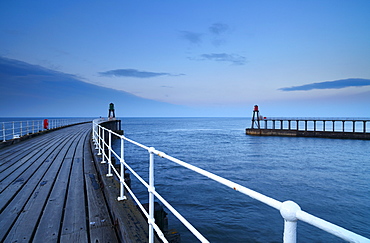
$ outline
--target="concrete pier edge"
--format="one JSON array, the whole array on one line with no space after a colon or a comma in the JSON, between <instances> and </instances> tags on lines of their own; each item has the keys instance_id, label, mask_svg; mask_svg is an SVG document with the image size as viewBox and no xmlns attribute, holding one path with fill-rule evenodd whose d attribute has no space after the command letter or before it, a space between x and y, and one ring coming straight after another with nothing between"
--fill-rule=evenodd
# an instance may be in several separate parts
<instances>
[{"instance_id":1,"label":"concrete pier edge","mask_svg":"<svg viewBox=\"0 0 370 243\"><path fill-rule=\"evenodd\" d=\"M246 134L248 135L261 136L275 136L298 137L314 137L321 138L344 139L353 139L366 140L370 140L370 133L344 132L340 132L318 131L302 131L298 130L276 129L255 129L247 128L246 130Z\"/></svg>"}]
</instances>

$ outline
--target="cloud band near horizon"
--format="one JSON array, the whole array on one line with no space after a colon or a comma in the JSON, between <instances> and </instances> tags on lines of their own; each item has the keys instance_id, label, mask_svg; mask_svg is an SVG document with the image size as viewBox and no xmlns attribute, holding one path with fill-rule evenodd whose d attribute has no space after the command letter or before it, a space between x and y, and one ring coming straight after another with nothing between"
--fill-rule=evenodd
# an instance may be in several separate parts
<instances>
[{"instance_id":1,"label":"cloud band near horizon","mask_svg":"<svg viewBox=\"0 0 370 243\"><path fill-rule=\"evenodd\" d=\"M220 53L212 53L208 54L203 54L197 57L192 57L188 58L191 60L204 61L211 60L209 61L224 62L228 62L234 65L245 65L247 62L246 58L242 56L234 54Z\"/></svg>"},{"instance_id":2,"label":"cloud band near horizon","mask_svg":"<svg viewBox=\"0 0 370 243\"><path fill-rule=\"evenodd\" d=\"M306 91L316 89L340 89L348 87L355 87L370 86L370 79L350 78L349 79L345 79L332 81L328 81L309 84L298 86L287 87L278 89L278 90L285 91Z\"/></svg>"},{"instance_id":3,"label":"cloud band near horizon","mask_svg":"<svg viewBox=\"0 0 370 243\"><path fill-rule=\"evenodd\" d=\"M180 76L185 74L175 74L160 72L155 72L141 71L134 69L114 69L116 70L111 70L103 72L99 72L100 77L101 76L112 77L126 77L145 78L149 78L161 76Z\"/></svg>"}]
</instances>

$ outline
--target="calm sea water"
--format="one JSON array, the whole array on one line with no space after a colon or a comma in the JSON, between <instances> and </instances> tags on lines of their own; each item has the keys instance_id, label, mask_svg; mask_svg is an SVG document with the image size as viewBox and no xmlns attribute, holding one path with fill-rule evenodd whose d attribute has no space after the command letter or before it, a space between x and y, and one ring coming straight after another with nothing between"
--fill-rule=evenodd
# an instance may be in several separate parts
<instances>
[{"instance_id":1,"label":"calm sea water","mask_svg":"<svg viewBox=\"0 0 370 243\"><path fill-rule=\"evenodd\" d=\"M126 136L147 146L151 146L172 156L226 178L280 201L292 200L299 204L303 210L369 238L370 234L370 141L311 138L269 137L257 137L245 135L245 128L250 126L249 119L243 118L122 118L122 126ZM283 220L278 211L244 195L234 191L165 159L155 157L155 172L156 190L165 198L207 238L212 242L282 242ZM303 222L298 222L298 242L342 242L340 239ZM126 161L145 178L148 178L148 153L144 150L126 143ZM174 228L181 232L182 242L197 242L188 230L171 215L169 215L169 228ZM140 195L142 203L148 202L147 190L141 186L132 176L132 189Z\"/></svg>"}]
</instances>

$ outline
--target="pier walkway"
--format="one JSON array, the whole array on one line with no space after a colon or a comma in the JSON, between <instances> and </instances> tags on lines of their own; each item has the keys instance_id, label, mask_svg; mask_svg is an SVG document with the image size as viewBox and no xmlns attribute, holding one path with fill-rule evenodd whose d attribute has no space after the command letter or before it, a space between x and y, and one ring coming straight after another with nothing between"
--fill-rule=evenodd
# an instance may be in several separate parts
<instances>
[{"instance_id":1,"label":"pier walkway","mask_svg":"<svg viewBox=\"0 0 370 243\"><path fill-rule=\"evenodd\" d=\"M107 205L99 185L90 149L91 123L86 123L68 127L38 136L4 148L0 149L0 242L111 242L118 242L117 233L108 211Z\"/></svg>"}]
</instances>

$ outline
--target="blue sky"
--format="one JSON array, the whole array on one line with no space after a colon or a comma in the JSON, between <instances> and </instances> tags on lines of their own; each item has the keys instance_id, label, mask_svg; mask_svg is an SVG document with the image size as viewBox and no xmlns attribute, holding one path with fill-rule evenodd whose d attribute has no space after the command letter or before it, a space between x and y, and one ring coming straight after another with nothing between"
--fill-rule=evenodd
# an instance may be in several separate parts
<instances>
[{"instance_id":1,"label":"blue sky","mask_svg":"<svg viewBox=\"0 0 370 243\"><path fill-rule=\"evenodd\" d=\"M215 116L223 116L228 108L236 116L250 113L255 103L272 116L370 116L370 0L340 1L183 1L47 1L0 1L0 56L21 61L74 76L85 82L124 91L143 98L201 109L209 108L215 111ZM356 111L349 112L350 107L356 107ZM281 109L289 105L293 110Z\"/></svg>"}]
</instances>

